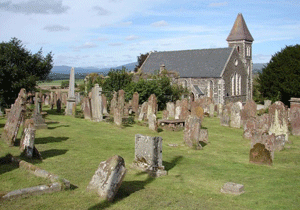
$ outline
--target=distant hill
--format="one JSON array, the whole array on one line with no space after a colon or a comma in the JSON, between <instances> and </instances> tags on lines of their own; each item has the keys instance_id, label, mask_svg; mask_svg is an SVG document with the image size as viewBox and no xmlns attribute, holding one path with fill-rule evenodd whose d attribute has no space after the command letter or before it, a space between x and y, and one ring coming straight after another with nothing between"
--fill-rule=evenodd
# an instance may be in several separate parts
<instances>
[{"instance_id":1,"label":"distant hill","mask_svg":"<svg viewBox=\"0 0 300 210\"><path fill-rule=\"evenodd\" d=\"M267 63L254 63L253 66L253 74L260 72L262 72L263 67L267 65Z\"/></svg>"}]
</instances>

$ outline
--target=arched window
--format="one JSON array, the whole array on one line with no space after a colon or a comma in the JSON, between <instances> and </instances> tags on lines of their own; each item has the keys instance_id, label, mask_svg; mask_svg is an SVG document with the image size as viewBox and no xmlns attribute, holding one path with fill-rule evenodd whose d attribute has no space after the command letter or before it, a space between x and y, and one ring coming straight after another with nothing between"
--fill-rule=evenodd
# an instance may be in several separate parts
<instances>
[{"instance_id":1,"label":"arched window","mask_svg":"<svg viewBox=\"0 0 300 210\"><path fill-rule=\"evenodd\" d=\"M241 95L241 75L240 75L236 73L234 73L231 78L231 90L232 94L230 95L234 96L237 95Z\"/></svg>"},{"instance_id":2,"label":"arched window","mask_svg":"<svg viewBox=\"0 0 300 210\"><path fill-rule=\"evenodd\" d=\"M247 56L251 56L251 50L250 46L247 46L246 50L246 54Z\"/></svg>"},{"instance_id":3,"label":"arched window","mask_svg":"<svg viewBox=\"0 0 300 210\"><path fill-rule=\"evenodd\" d=\"M234 96L235 94L235 83L234 85L235 81L234 75L232 75L231 80L231 93L232 91L231 95Z\"/></svg>"},{"instance_id":4,"label":"arched window","mask_svg":"<svg viewBox=\"0 0 300 210\"><path fill-rule=\"evenodd\" d=\"M241 75L239 75L239 95L243 94L242 93L241 88L242 88L241 83Z\"/></svg>"}]
</instances>

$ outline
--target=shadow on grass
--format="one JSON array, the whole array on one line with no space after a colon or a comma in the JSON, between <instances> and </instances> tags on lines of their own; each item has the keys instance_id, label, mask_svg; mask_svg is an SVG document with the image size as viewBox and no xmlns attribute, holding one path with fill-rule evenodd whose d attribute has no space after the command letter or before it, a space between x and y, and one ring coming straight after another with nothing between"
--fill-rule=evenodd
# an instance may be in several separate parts
<instances>
[{"instance_id":1,"label":"shadow on grass","mask_svg":"<svg viewBox=\"0 0 300 210\"><path fill-rule=\"evenodd\" d=\"M18 165L16 164L12 164L12 156L11 154L7 154L5 157L1 157L0 160L0 175L10 171L14 170L18 168Z\"/></svg>"},{"instance_id":2,"label":"shadow on grass","mask_svg":"<svg viewBox=\"0 0 300 210\"><path fill-rule=\"evenodd\" d=\"M52 109L54 110L47 110L47 113L53 115L65 115L64 109L61 109L61 112L57 112L57 109Z\"/></svg>"},{"instance_id":3,"label":"shadow on grass","mask_svg":"<svg viewBox=\"0 0 300 210\"><path fill-rule=\"evenodd\" d=\"M52 150L48 150L40 152L41 155L43 159L45 159L56 156L65 154L68 150L62 149L50 149Z\"/></svg>"},{"instance_id":4,"label":"shadow on grass","mask_svg":"<svg viewBox=\"0 0 300 210\"><path fill-rule=\"evenodd\" d=\"M0 128L3 128L5 125L6 124L0 124Z\"/></svg>"},{"instance_id":5,"label":"shadow on grass","mask_svg":"<svg viewBox=\"0 0 300 210\"><path fill-rule=\"evenodd\" d=\"M49 130L51 130L61 127L71 127L68 125L58 125L60 126L52 127L48 127Z\"/></svg>"},{"instance_id":6,"label":"shadow on grass","mask_svg":"<svg viewBox=\"0 0 300 210\"><path fill-rule=\"evenodd\" d=\"M165 170L168 171L175 167L183 158L183 156L175 156L177 157L173 158L174 159L170 162L163 161L163 166L165 166Z\"/></svg>"},{"instance_id":7,"label":"shadow on grass","mask_svg":"<svg viewBox=\"0 0 300 210\"><path fill-rule=\"evenodd\" d=\"M41 138L36 138L35 140L35 144L44 144L56 142L60 142L65 141L69 139L69 137L45 137Z\"/></svg>"},{"instance_id":8,"label":"shadow on grass","mask_svg":"<svg viewBox=\"0 0 300 210\"><path fill-rule=\"evenodd\" d=\"M108 208L114 204L118 202L127 197L133 193L140 190L144 189L146 185L150 183L156 179L154 177L148 176L146 180L142 181L124 181L118 191L115 197L113 202L109 202L105 200L89 208L89 210L103 209ZM146 172L141 172L137 174L137 176L147 174Z\"/></svg>"}]
</instances>

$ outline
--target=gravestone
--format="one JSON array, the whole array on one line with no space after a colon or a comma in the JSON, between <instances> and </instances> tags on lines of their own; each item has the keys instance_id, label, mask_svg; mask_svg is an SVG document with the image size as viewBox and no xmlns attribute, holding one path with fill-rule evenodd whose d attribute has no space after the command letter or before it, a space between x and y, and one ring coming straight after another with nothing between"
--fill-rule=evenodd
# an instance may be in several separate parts
<instances>
[{"instance_id":1,"label":"gravestone","mask_svg":"<svg viewBox=\"0 0 300 210\"><path fill-rule=\"evenodd\" d=\"M209 103L209 117L214 117L214 113L215 109L214 111L215 107L215 106L212 102L210 105Z\"/></svg>"},{"instance_id":2,"label":"gravestone","mask_svg":"<svg viewBox=\"0 0 300 210\"><path fill-rule=\"evenodd\" d=\"M274 102L269 108L270 125L269 134L275 134L275 136L281 135L285 135L286 136L286 140L284 141L288 142L288 113L286 108L282 102L278 101Z\"/></svg>"},{"instance_id":3,"label":"gravestone","mask_svg":"<svg viewBox=\"0 0 300 210\"><path fill-rule=\"evenodd\" d=\"M149 98L148 99L148 106L147 115L147 119L149 119L149 116L153 116L153 114L156 115L157 113L157 99L155 95L156 94L151 94Z\"/></svg>"},{"instance_id":4,"label":"gravestone","mask_svg":"<svg viewBox=\"0 0 300 210\"><path fill-rule=\"evenodd\" d=\"M124 90L119 90L118 93L118 98L117 105L114 111L114 123L119 126L123 125L122 124L122 119L124 115L125 98L125 94Z\"/></svg>"},{"instance_id":5,"label":"gravestone","mask_svg":"<svg viewBox=\"0 0 300 210\"><path fill-rule=\"evenodd\" d=\"M231 108L233 104L234 103L230 103L226 105L225 105L222 111L222 115L220 119L221 125L224 126L229 126L230 124L230 120Z\"/></svg>"},{"instance_id":6,"label":"gravestone","mask_svg":"<svg viewBox=\"0 0 300 210\"><path fill-rule=\"evenodd\" d=\"M291 98L290 101L290 119L291 131L292 135L299 136L300 136L300 98Z\"/></svg>"},{"instance_id":7,"label":"gravestone","mask_svg":"<svg viewBox=\"0 0 300 210\"><path fill-rule=\"evenodd\" d=\"M57 113L60 113L61 111L61 99L58 98L57 102L56 100Z\"/></svg>"},{"instance_id":8,"label":"gravestone","mask_svg":"<svg viewBox=\"0 0 300 210\"><path fill-rule=\"evenodd\" d=\"M234 103L231 109L230 122L230 127L236 128L240 128L241 126L241 108L242 104L241 102L237 102L235 103Z\"/></svg>"},{"instance_id":9,"label":"gravestone","mask_svg":"<svg viewBox=\"0 0 300 210\"><path fill-rule=\"evenodd\" d=\"M255 102L252 100L248 100L241 111L241 121L244 127L244 123L251 117L255 117L256 115L257 110L257 106Z\"/></svg>"},{"instance_id":10,"label":"gravestone","mask_svg":"<svg viewBox=\"0 0 300 210\"><path fill-rule=\"evenodd\" d=\"M169 115L169 112L167 110L163 110L162 118L163 120L167 120Z\"/></svg>"},{"instance_id":11,"label":"gravestone","mask_svg":"<svg viewBox=\"0 0 300 210\"><path fill-rule=\"evenodd\" d=\"M202 121L204 116L204 111L202 107L196 102L191 102L191 115L194 116L195 116L201 119Z\"/></svg>"},{"instance_id":12,"label":"gravestone","mask_svg":"<svg viewBox=\"0 0 300 210\"><path fill-rule=\"evenodd\" d=\"M41 106L42 108L41 102L42 102L40 98L39 99L40 94L38 93L36 93L35 96L36 100L35 101L35 108L34 112L32 116L33 122L34 120L34 125L35 129L47 129L47 124L46 124L44 119L41 113Z\"/></svg>"},{"instance_id":13,"label":"gravestone","mask_svg":"<svg viewBox=\"0 0 300 210\"><path fill-rule=\"evenodd\" d=\"M31 158L33 157L34 149L35 131L34 123L33 119L26 119L24 125L23 134L21 138L20 144L20 148L21 152L25 152L24 153L27 158Z\"/></svg>"},{"instance_id":14,"label":"gravestone","mask_svg":"<svg viewBox=\"0 0 300 210\"><path fill-rule=\"evenodd\" d=\"M116 107L117 109L117 92L114 92L113 97L110 104L110 115L114 115L114 111Z\"/></svg>"},{"instance_id":15,"label":"gravestone","mask_svg":"<svg viewBox=\"0 0 300 210\"><path fill-rule=\"evenodd\" d=\"M264 100L264 109L270 108L269 107L271 104L271 100Z\"/></svg>"},{"instance_id":16,"label":"gravestone","mask_svg":"<svg viewBox=\"0 0 300 210\"><path fill-rule=\"evenodd\" d=\"M136 134L135 137L135 158L132 165L133 168L136 168L146 172L150 175L154 177L158 177L160 176L167 175L167 172L162 164L162 138L158 137L144 136L140 134Z\"/></svg>"},{"instance_id":17,"label":"gravestone","mask_svg":"<svg viewBox=\"0 0 300 210\"><path fill-rule=\"evenodd\" d=\"M62 92L61 95L62 100L61 98L62 105L66 106L67 102L68 94L66 92Z\"/></svg>"},{"instance_id":18,"label":"gravestone","mask_svg":"<svg viewBox=\"0 0 300 210\"><path fill-rule=\"evenodd\" d=\"M6 141L9 146L13 146L17 135L19 130L20 124L23 122L26 110L26 93L25 89L21 89L15 102L12 108L11 109L3 131L1 137L4 141Z\"/></svg>"},{"instance_id":19,"label":"gravestone","mask_svg":"<svg viewBox=\"0 0 300 210\"><path fill-rule=\"evenodd\" d=\"M198 149L202 149L201 141L206 138L205 137L205 136L201 136L201 123L201 119L197 117L189 115L185 121L184 138L185 144L190 147L193 148ZM201 137L200 139L200 135Z\"/></svg>"},{"instance_id":20,"label":"gravestone","mask_svg":"<svg viewBox=\"0 0 300 210\"><path fill-rule=\"evenodd\" d=\"M189 109L189 102L187 98L183 98L185 99L182 99L181 104L181 109L179 117L179 119L185 120L190 114Z\"/></svg>"},{"instance_id":21,"label":"gravestone","mask_svg":"<svg viewBox=\"0 0 300 210\"><path fill-rule=\"evenodd\" d=\"M102 95L102 99L103 113L104 115L108 115L107 106L107 99L105 95L103 93Z\"/></svg>"},{"instance_id":22,"label":"gravestone","mask_svg":"<svg viewBox=\"0 0 300 210\"><path fill-rule=\"evenodd\" d=\"M175 110L175 119L180 119L181 111L181 101L179 100L176 101Z\"/></svg>"},{"instance_id":23,"label":"gravestone","mask_svg":"<svg viewBox=\"0 0 300 210\"><path fill-rule=\"evenodd\" d=\"M141 110L139 114L138 122L139 121L145 120L145 119L147 115L148 106L148 102L144 102L142 105Z\"/></svg>"},{"instance_id":24,"label":"gravestone","mask_svg":"<svg viewBox=\"0 0 300 210\"><path fill-rule=\"evenodd\" d=\"M101 122L103 119L103 115L102 98L102 88L97 84L96 83L92 90L91 104L92 116L92 120L96 122Z\"/></svg>"},{"instance_id":25,"label":"gravestone","mask_svg":"<svg viewBox=\"0 0 300 210\"><path fill-rule=\"evenodd\" d=\"M74 107L75 106L76 106L75 89L75 77L74 68L72 67L70 71L70 77L69 84L68 97L66 103L65 115L74 116L75 118Z\"/></svg>"},{"instance_id":26,"label":"gravestone","mask_svg":"<svg viewBox=\"0 0 300 210\"><path fill-rule=\"evenodd\" d=\"M81 102L81 96L79 92L77 93L75 93L75 101L76 105L80 104Z\"/></svg>"},{"instance_id":27,"label":"gravestone","mask_svg":"<svg viewBox=\"0 0 300 210\"><path fill-rule=\"evenodd\" d=\"M44 103L46 106L50 105L50 96L48 95L46 95Z\"/></svg>"},{"instance_id":28,"label":"gravestone","mask_svg":"<svg viewBox=\"0 0 300 210\"><path fill-rule=\"evenodd\" d=\"M135 114L135 116L138 116L139 102L139 95L136 91L133 95L132 102L132 110Z\"/></svg>"},{"instance_id":29,"label":"gravestone","mask_svg":"<svg viewBox=\"0 0 300 210\"><path fill-rule=\"evenodd\" d=\"M217 116L220 118L222 115L223 108L223 104L218 104L217 107L218 112L217 110Z\"/></svg>"},{"instance_id":30,"label":"gravestone","mask_svg":"<svg viewBox=\"0 0 300 210\"><path fill-rule=\"evenodd\" d=\"M251 139L253 136L253 134L256 129L256 119L255 117L252 117L248 118L244 124L243 130L244 129L243 137L247 139Z\"/></svg>"},{"instance_id":31,"label":"gravestone","mask_svg":"<svg viewBox=\"0 0 300 210\"><path fill-rule=\"evenodd\" d=\"M113 201L114 198L117 193L118 190L121 185L126 173L125 162L123 158L117 155L115 155L107 160L100 163L88 186L87 187L87 191L89 191L96 192L100 197L105 199L110 202Z\"/></svg>"},{"instance_id":32,"label":"gravestone","mask_svg":"<svg viewBox=\"0 0 300 210\"><path fill-rule=\"evenodd\" d=\"M222 193L232 194L235 195L239 195L245 192L244 189L244 185L231 182L226 182L228 183L225 183L221 190Z\"/></svg>"},{"instance_id":33,"label":"gravestone","mask_svg":"<svg viewBox=\"0 0 300 210\"><path fill-rule=\"evenodd\" d=\"M92 120L92 117L91 104L89 97L84 97L82 101L82 104L81 105L84 116L84 119Z\"/></svg>"},{"instance_id":34,"label":"gravestone","mask_svg":"<svg viewBox=\"0 0 300 210\"><path fill-rule=\"evenodd\" d=\"M157 124L156 115L154 114L148 116L148 121L149 129L153 131L157 131Z\"/></svg>"},{"instance_id":35,"label":"gravestone","mask_svg":"<svg viewBox=\"0 0 300 210\"><path fill-rule=\"evenodd\" d=\"M167 112L168 110L168 115L167 119L174 119L175 117L175 106L173 102L168 102L167 104L166 102Z\"/></svg>"}]
</instances>

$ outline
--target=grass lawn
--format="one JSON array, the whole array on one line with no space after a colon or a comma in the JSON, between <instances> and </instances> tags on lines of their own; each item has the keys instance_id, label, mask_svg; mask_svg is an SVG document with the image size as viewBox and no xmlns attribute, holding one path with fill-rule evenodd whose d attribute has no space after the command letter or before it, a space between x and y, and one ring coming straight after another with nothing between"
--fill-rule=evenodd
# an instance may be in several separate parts
<instances>
[{"instance_id":1,"label":"grass lawn","mask_svg":"<svg viewBox=\"0 0 300 210\"><path fill-rule=\"evenodd\" d=\"M50 82L41 82L37 84L40 86L49 86L54 85L52 86L62 85L60 84L64 81L70 81L68 80L54 80ZM84 79L75 79L75 82L77 85L84 84Z\"/></svg>"},{"instance_id":2,"label":"grass lawn","mask_svg":"<svg viewBox=\"0 0 300 210\"><path fill-rule=\"evenodd\" d=\"M102 122L98 123L82 119L57 114L49 110L46 119L48 126L48 130L37 130L36 135L35 145L44 158L43 162L31 161L37 166L70 181L70 182L78 188L65 191L9 201L0 201L0 209L129 209L231 209L299 209L300 203L300 137L290 136L289 140L293 143L287 145L283 151L276 152L273 166L249 164L250 141L242 138L243 130L220 126L219 118L204 118L203 126L208 128L210 143L201 150L194 150L187 147L183 144L183 131L174 132L165 130L159 133L152 132L146 127L135 124L131 126L121 128L109 123ZM124 158L127 169L127 173L113 203L108 203L100 199L96 194L86 191L87 186L99 164L113 155L119 155ZM134 150L135 134L163 137L163 164L168 172L167 176L156 178L150 178L145 174L129 168L134 158ZM37 178L25 171L10 165L0 165L0 191L7 191L48 183L41 178ZM220 193L220 188L227 182L232 182L243 184L246 192L240 196L236 196ZM0 141L0 158L9 153L16 156L20 154L18 147L8 147L4 142ZM6 120L0 117L0 132L2 132ZM169 147L169 143L178 144L178 147Z\"/></svg>"}]
</instances>

